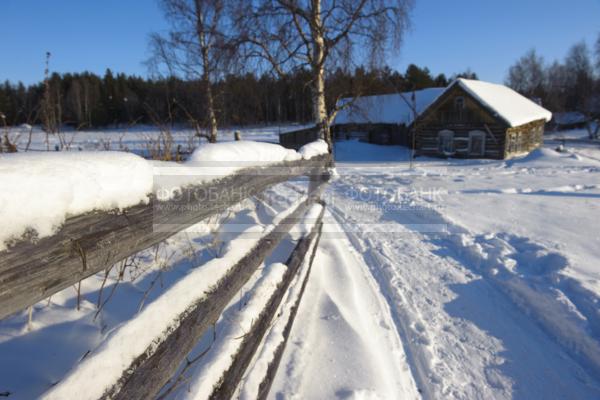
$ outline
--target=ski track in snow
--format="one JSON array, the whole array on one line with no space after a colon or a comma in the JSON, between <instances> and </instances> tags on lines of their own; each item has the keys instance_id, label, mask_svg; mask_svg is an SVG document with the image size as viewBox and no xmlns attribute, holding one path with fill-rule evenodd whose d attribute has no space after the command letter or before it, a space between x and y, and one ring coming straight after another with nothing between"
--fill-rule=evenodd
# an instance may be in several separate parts
<instances>
[{"instance_id":1,"label":"ski track in snow","mask_svg":"<svg viewBox=\"0 0 600 400\"><path fill-rule=\"evenodd\" d=\"M519 281L507 289L494 277L493 265L483 265L489 269L481 269L482 260L492 258L494 250L501 252L512 246L523 256L527 266L534 265L529 275L535 275L535 260L538 268L561 267L561 257L551 253L550 259L534 260L536 245L523 238L514 237L496 238L480 236L470 237L467 232L435 210L415 209L408 212L398 212L376 207L366 208L363 200L354 200L347 195L350 191L363 190L376 191L390 184L389 177L363 173L358 169L332 183L334 204L329 204L335 219L344 226L355 248L360 252L388 301L397 328L401 336L417 384L425 398L556 398L587 399L600 397L598 375L580 359L574 360L569 348L596 350L597 342L578 331L555 332L546 328L562 329L557 324L565 321L542 320L534 314L540 310L552 313L557 305L550 301L546 308L528 309L529 304L516 305L513 294L523 288ZM578 309L588 311L590 325L594 325L594 307L592 303ZM447 235L427 231L436 224L454 233ZM566 334L578 335L572 338L574 343L559 343ZM424 232L409 231L419 226L426 228ZM532 280L545 284L550 283L534 276ZM495 261L502 262L508 259L499 257ZM363 231L366 222L370 232ZM563 287L574 284L567 280ZM488 252L476 253L484 247Z\"/></svg>"},{"instance_id":2,"label":"ski track in snow","mask_svg":"<svg viewBox=\"0 0 600 400\"><path fill-rule=\"evenodd\" d=\"M280 399L326 399L330 398L375 399L389 399L393 398L412 399L420 397L399 337L393 328L394 324L389 309L376 284L358 253L332 219L331 214L325 213L325 225L336 230L330 237L324 232L315 260L312 272L281 363L269 397Z\"/></svg>"}]
</instances>

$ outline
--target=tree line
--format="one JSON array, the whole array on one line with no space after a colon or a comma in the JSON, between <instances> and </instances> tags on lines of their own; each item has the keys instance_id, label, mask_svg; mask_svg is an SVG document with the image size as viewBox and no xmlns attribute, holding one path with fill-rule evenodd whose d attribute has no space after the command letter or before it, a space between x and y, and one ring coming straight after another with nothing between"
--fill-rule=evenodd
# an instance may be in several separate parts
<instances>
[{"instance_id":1,"label":"tree line","mask_svg":"<svg viewBox=\"0 0 600 400\"><path fill-rule=\"evenodd\" d=\"M7 81L0 85L0 111L8 125L39 124L50 130L66 126L77 129L125 126L135 124L187 124L205 126L208 114L201 80L186 80L176 77L153 79L127 75L107 70L103 77L87 72L81 73L51 74L46 81L28 86L21 83L13 84ZM230 74L211 84L215 98L216 117L219 125L248 125L299 122L305 123L312 120L312 99L309 86L310 74L304 69L282 76L265 73L259 76L253 73ZM445 86L457 76L476 78L476 74L469 71L448 78L443 74L434 76L428 68L409 65L404 73L386 68L376 69L357 68L352 71L336 70L327 76L326 82L328 90L326 97L327 108L331 109L338 98L416 90L434 86ZM48 122L47 113L52 113L54 118Z\"/></svg>"},{"instance_id":2,"label":"tree line","mask_svg":"<svg viewBox=\"0 0 600 400\"><path fill-rule=\"evenodd\" d=\"M538 54L535 49L531 49L509 68L506 84L527 97L539 99L543 106L554 112L578 111L591 116L600 116L600 33L593 49L589 48L585 41L574 44L568 51L563 61L556 60L547 64L543 57Z\"/></svg>"},{"instance_id":3,"label":"tree line","mask_svg":"<svg viewBox=\"0 0 600 400\"><path fill-rule=\"evenodd\" d=\"M283 122L312 122L332 149L330 126L341 109L352 106L352 101L340 103L339 98L372 94L414 90L448 83L444 75L432 77L427 69L410 66L404 74L386 68L386 61L398 52L410 21L414 0L259 0L248 2L233 0L159 0L163 13L170 27L167 31L151 34L149 44L152 56L146 62L154 79L145 79L107 72L102 78L91 73L58 75L49 73L50 52L47 54L44 83L27 88L22 85L4 84L0 91L0 109L5 117L4 123L40 122L47 132L57 132L65 124L85 128L141 122L158 124L187 122L196 128L197 135L215 143L219 125Z\"/></svg>"}]
</instances>

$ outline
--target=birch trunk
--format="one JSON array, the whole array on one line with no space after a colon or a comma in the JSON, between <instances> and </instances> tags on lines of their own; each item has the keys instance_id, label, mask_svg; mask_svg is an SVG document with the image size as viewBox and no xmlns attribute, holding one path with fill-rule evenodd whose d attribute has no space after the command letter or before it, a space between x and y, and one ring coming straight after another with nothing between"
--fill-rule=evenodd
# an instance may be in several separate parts
<instances>
[{"instance_id":1,"label":"birch trunk","mask_svg":"<svg viewBox=\"0 0 600 400\"><path fill-rule=\"evenodd\" d=\"M313 119L315 124L319 130L319 137L326 141L331 152L332 145L330 132L327 113L325 99L325 84L324 71L322 67L315 69L312 88L313 114Z\"/></svg>"},{"instance_id":2,"label":"birch trunk","mask_svg":"<svg viewBox=\"0 0 600 400\"><path fill-rule=\"evenodd\" d=\"M204 78L204 83L206 87L206 97L208 117L208 123L209 127L208 140L211 143L217 143L217 121L215 112L214 107L214 103L211 85L210 79L207 77Z\"/></svg>"},{"instance_id":3,"label":"birch trunk","mask_svg":"<svg viewBox=\"0 0 600 400\"><path fill-rule=\"evenodd\" d=\"M325 56L325 46L324 33L321 18L321 0L312 0L311 29L311 33L313 42L312 69L313 74L312 91L313 113L313 120L319 131L320 137L327 142L330 153L332 150L332 142L330 132L325 99L325 70L324 66Z\"/></svg>"},{"instance_id":4,"label":"birch trunk","mask_svg":"<svg viewBox=\"0 0 600 400\"><path fill-rule=\"evenodd\" d=\"M216 114L214 108L214 101L211 84L210 75L211 68L210 59L210 44L206 37L204 16L202 12L202 6L198 0L194 3L196 4L197 32L199 41L202 60L202 80L205 87L205 95L206 101L209 133L208 131L207 139L211 143L216 143L217 139L217 123Z\"/></svg>"}]
</instances>

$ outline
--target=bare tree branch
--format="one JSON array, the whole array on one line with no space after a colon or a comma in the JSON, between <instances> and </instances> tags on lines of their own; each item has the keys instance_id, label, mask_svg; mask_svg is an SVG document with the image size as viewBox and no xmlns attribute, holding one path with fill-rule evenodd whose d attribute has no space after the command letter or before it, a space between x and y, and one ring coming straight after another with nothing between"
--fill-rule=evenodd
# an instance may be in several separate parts
<instances>
[{"instance_id":1,"label":"bare tree branch","mask_svg":"<svg viewBox=\"0 0 600 400\"><path fill-rule=\"evenodd\" d=\"M297 68L307 68L311 73L310 85L313 103L313 121L320 131L321 137L326 140L331 148L332 142L329 128L340 109L351 106L347 103L341 104L337 100L328 111L325 100L326 90L325 83L328 69L342 61L347 63L361 59L374 66L384 62L384 50L397 50L408 23L408 16L413 0L260 0L252 2L242 2L235 8L235 26L242 45L246 47L245 56L266 61L280 77Z\"/></svg>"}]
</instances>

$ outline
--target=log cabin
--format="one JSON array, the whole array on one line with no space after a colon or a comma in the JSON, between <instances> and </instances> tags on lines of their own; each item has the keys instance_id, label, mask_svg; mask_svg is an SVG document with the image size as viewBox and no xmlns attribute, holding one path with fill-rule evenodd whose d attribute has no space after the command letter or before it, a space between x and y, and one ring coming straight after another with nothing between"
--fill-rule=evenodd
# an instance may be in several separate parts
<instances>
[{"instance_id":1,"label":"log cabin","mask_svg":"<svg viewBox=\"0 0 600 400\"><path fill-rule=\"evenodd\" d=\"M541 106L503 85L459 78L451 84L427 107L409 127L414 134L413 138L417 155L465 158L481 158L504 159L528 153L542 145L545 124L552 118L552 114Z\"/></svg>"},{"instance_id":2,"label":"log cabin","mask_svg":"<svg viewBox=\"0 0 600 400\"><path fill-rule=\"evenodd\" d=\"M480 81L459 78L445 88L430 88L412 92L342 99L340 105L349 104L338 113L331 128L334 140L356 139L371 143L385 145L402 145L415 149L417 155L442 157L504 159L527 153L541 146L543 140L544 126L552 117L552 113L506 86ZM296 149L316 138L318 133L314 127L304 130L280 134L280 142L283 146Z\"/></svg>"}]
</instances>

